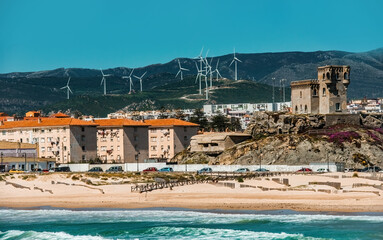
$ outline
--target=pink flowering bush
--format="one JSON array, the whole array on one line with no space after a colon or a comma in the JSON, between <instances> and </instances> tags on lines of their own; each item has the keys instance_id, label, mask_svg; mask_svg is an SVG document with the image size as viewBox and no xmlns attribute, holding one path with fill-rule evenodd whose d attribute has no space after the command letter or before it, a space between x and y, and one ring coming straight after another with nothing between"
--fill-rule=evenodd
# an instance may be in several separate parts
<instances>
[{"instance_id":1,"label":"pink flowering bush","mask_svg":"<svg viewBox=\"0 0 383 240\"><path fill-rule=\"evenodd\" d=\"M360 138L360 135L357 133L353 131L347 131L343 132L339 132L326 134L329 136L329 142L332 142L338 145L342 145L345 142L352 142L353 139L357 139Z\"/></svg>"}]
</instances>

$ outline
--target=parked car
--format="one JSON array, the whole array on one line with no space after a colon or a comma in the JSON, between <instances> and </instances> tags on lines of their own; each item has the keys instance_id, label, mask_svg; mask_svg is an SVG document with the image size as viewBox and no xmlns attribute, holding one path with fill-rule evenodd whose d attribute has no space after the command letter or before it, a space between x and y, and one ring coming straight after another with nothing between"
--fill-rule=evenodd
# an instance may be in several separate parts
<instances>
[{"instance_id":1,"label":"parked car","mask_svg":"<svg viewBox=\"0 0 383 240\"><path fill-rule=\"evenodd\" d=\"M33 172L40 172L41 174L42 170L41 168L36 168L31 171Z\"/></svg>"},{"instance_id":2,"label":"parked car","mask_svg":"<svg viewBox=\"0 0 383 240\"><path fill-rule=\"evenodd\" d=\"M25 171L20 169L13 169L9 170L9 173L25 173Z\"/></svg>"},{"instance_id":3,"label":"parked car","mask_svg":"<svg viewBox=\"0 0 383 240\"><path fill-rule=\"evenodd\" d=\"M197 174L206 173L211 173L212 172L212 168L208 167L207 168L203 168L197 171Z\"/></svg>"},{"instance_id":4,"label":"parked car","mask_svg":"<svg viewBox=\"0 0 383 240\"><path fill-rule=\"evenodd\" d=\"M54 172L71 172L70 167L64 166L66 167L60 167L54 168Z\"/></svg>"},{"instance_id":5,"label":"parked car","mask_svg":"<svg viewBox=\"0 0 383 240\"><path fill-rule=\"evenodd\" d=\"M362 170L362 172L380 172L382 169L381 168L377 166L372 166L374 167L367 167Z\"/></svg>"},{"instance_id":6,"label":"parked car","mask_svg":"<svg viewBox=\"0 0 383 240\"><path fill-rule=\"evenodd\" d=\"M255 170L253 171L255 172L267 172L270 170L263 168L259 168Z\"/></svg>"},{"instance_id":7,"label":"parked car","mask_svg":"<svg viewBox=\"0 0 383 240\"><path fill-rule=\"evenodd\" d=\"M312 172L312 169L308 168L302 168L297 171L298 172Z\"/></svg>"},{"instance_id":8,"label":"parked car","mask_svg":"<svg viewBox=\"0 0 383 240\"><path fill-rule=\"evenodd\" d=\"M166 167L162 168L158 171L161 172L173 172L174 171L173 168L169 167Z\"/></svg>"},{"instance_id":9,"label":"parked car","mask_svg":"<svg viewBox=\"0 0 383 240\"><path fill-rule=\"evenodd\" d=\"M317 171L317 172L322 173L329 172L329 170L324 168L319 168Z\"/></svg>"},{"instance_id":10,"label":"parked car","mask_svg":"<svg viewBox=\"0 0 383 240\"><path fill-rule=\"evenodd\" d=\"M249 172L251 171L247 168L240 168L235 171L236 172L241 172L241 173L245 172Z\"/></svg>"},{"instance_id":11,"label":"parked car","mask_svg":"<svg viewBox=\"0 0 383 240\"><path fill-rule=\"evenodd\" d=\"M44 169L41 171L45 173L49 172L49 169Z\"/></svg>"},{"instance_id":12,"label":"parked car","mask_svg":"<svg viewBox=\"0 0 383 240\"><path fill-rule=\"evenodd\" d=\"M103 172L103 169L100 167L94 167L90 169L89 168L88 172Z\"/></svg>"},{"instance_id":13,"label":"parked car","mask_svg":"<svg viewBox=\"0 0 383 240\"><path fill-rule=\"evenodd\" d=\"M144 168L143 172L156 172L159 170L155 167L149 167L145 169Z\"/></svg>"},{"instance_id":14,"label":"parked car","mask_svg":"<svg viewBox=\"0 0 383 240\"><path fill-rule=\"evenodd\" d=\"M123 172L122 166L114 166L110 167L110 168L105 171L107 172Z\"/></svg>"}]
</instances>

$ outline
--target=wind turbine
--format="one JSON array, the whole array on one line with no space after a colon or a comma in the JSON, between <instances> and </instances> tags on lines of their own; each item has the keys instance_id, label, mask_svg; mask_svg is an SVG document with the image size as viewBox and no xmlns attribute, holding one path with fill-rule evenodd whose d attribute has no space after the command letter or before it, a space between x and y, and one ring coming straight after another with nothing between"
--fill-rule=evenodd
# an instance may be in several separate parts
<instances>
[{"instance_id":1,"label":"wind turbine","mask_svg":"<svg viewBox=\"0 0 383 240\"><path fill-rule=\"evenodd\" d=\"M201 82L202 81L201 77L203 76L202 72L203 72L202 68L202 64L204 61L203 57L202 56L203 51L204 47L202 47L202 48L199 55L195 58L196 60L197 58L200 63L200 67L199 69L196 63L197 70L198 72L196 80L198 77L199 81L199 94L202 95Z\"/></svg>"},{"instance_id":2,"label":"wind turbine","mask_svg":"<svg viewBox=\"0 0 383 240\"><path fill-rule=\"evenodd\" d=\"M130 89L129 93L133 92L132 91L133 84L132 77L131 77L134 70L133 68L131 72L129 75L130 76L124 76L121 78L125 79L129 79L129 85Z\"/></svg>"},{"instance_id":3,"label":"wind turbine","mask_svg":"<svg viewBox=\"0 0 383 240\"><path fill-rule=\"evenodd\" d=\"M210 76L210 89L212 89L212 78L214 70L213 72L212 69L211 64L213 60L213 56L210 61L210 65L208 62L206 57L205 59L206 69L206 75L209 74Z\"/></svg>"},{"instance_id":4,"label":"wind turbine","mask_svg":"<svg viewBox=\"0 0 383 240\"><path fill-rule=\"evenodd\" d=\"M68 81L66 85L67 86L65 86L59 89L67 89L67 98L69 101L69 97L70 93L74 94L73 93L70 88L69 85L71 78L70 76L68 80Z\"/></svg>"},{"instance_id":5,"label":"wind turbine","mask_svg":"<svg viewBox=\"0 0 383 240\"><path fill-rule=\"evenodd\" d=\"M104 74L103 72L101 68L100 70L102 74L102 78L100 86L101 85L104 83L104 95L106 95L106 78L104 78L112 75L110 74Z\"/></svg>"},{"instance_id":6,"label":"wind turbine","mask_svg":"<svg viewBox=\"0 0 383 240\"><path fill-rule=\"evenodd\" d=\"M239 80L237 78L237 62L242 62L242 61L238 59L235 55L235 49L234 47L234 52L233 59L229 66L229 68L232 64L233 62L235 65L235 81Z\"/></svg>"},{"instance_id":7,"label":"wind turbine","mask_svg":"<svg viewBox=\"0 0 383 240\"><path fill-rule=\"evenodd\" d=\"M201 77L205 76L207 75L203 74L203 70L201 68L200 70L196 62L195 63L197 70L196 82L199 78L199 94L202 95L202 90L201 81Z\"/></svg>"},{"instance_id":8,"label":"wind turbine","mask_svg":"<svg viewBox=\"0 0 383 240\"><path fill-rule=\"evenodd\" d=\"M142 79L147 72L144 73L144 75L143 73L141 77L139 77L135 75L133 76L136 77L138 80L139 78L140 84L140 90L142 93Z\"/></svg>"},{"instance_id":9,"label":"wind turbine","mask_svg":"<svg viewBox=\"0 0 383 240\"><path fill-rule=\"evenodd\" d=\"M219 60L218 58L215 70L214 69L213 73L216 72L217 74L216 80L217 79L218 81L219 78L223 78L222 77L218 69L219 62L220 58Z\"/></svg>"},{"instance_id":10,"label":"wind turbine","mask_svg":"<svg viewBox=\"0 0 383 240\"><path fill-rule=\"evenodd\" d=\"M183 72L181 71L189 71L189 69L183 68L181 66L180 61L181 60L177 59L178 60L179 70L177 74L176 75L176 79L177 77L180 73L181 80L183 80Z\"/></svg>"}]
</instances>

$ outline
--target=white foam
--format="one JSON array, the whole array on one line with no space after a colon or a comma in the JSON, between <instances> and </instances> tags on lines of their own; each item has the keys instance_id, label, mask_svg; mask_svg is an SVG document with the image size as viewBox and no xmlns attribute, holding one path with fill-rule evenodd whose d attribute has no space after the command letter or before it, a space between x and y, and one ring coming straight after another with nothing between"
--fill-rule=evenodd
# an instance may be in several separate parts
<instances>
[{"instance_id":1,"label":"white foam","mask_svg":"<svg viewBox=\"0 0 383 240\"><path fill-rule=\"evenodd\" d=\"M102 240L106 239L98 236L83 235L81 236L76 236L63 232L49 232L43 231L45 232L28 231L11 230L4 232L0 232L1 235L3 235L0 239L3 240L18 238L28 240L37 240L35 239L44 240Z\"/></svg>"},{"instance_id":2,"label":"white foam","mask_svg":"<svg viewBox=\"0 0 383 240\"><path fill-rule=\"evenodd\" d=\"M83 211L61 210L0 210L0 222L21 222L25 223L32 222L48 223L57 221L71 223L91 222L96 223L131 222L156 222L160 220L164 223L172 223L176 222L185 223L198 223L203 222L207 224L212 223L233 223L241 221L261 220L265 221L288 223L302 223L336 221L359 221L375 223L379 223L383 222L383 216L354 216L310 214L285 214L281 215L265 214L237 214L213 213L186 211L172 211L150 210L132 210L110 211Z\"/></svg>"}]
</instances>

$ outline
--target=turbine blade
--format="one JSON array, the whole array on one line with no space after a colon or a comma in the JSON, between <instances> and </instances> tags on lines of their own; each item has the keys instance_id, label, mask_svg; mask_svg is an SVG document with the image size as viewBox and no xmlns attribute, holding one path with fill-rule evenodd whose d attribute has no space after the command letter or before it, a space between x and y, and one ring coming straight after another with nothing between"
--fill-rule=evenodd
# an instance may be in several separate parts
<instances>
[{"instance_id":1,"label":"turbine blade","mask_svg":"<svg viewBox=\"0 0 383 240\"><path fill-rule=\"evenodd\" d=\"M67 83L67 87L68 86L71 79L71 78L70 76Z\"/></svg>"},{"instance_id":2,"label":"turbine blade","mask_svg":"<svg viewBox=\"0 0 383 240\"><path fill-rule=\"evenodd\" d=\"M104 74L101 68L100 69L100 70L103 76L104 76Z\"/></svg>"},{"instance_id":3,"label":"turbine blade","mask_svg":"<svg viewBox=\"0 0 383 240\"><path fill-rule=\"evenodd\" d=\"M131 76L133 73L135 69L133 68L129 76Z\"/></svg>"},{"instance_id":4,"label":"turbine blade","mask_svg":"<svg viewBox=\"0 0 383 240\"><path fill-rule=\"evenodd\" d=\"M233 59L229 66L230 67L235 60Z\"/></svg>"},{"instance_id":5,"label":"turbine blade","mask_svg":"<svg viewBox=\"0 0 383 240\"><path fill-rule=\"evenodd\" d=\"M178 61L179 68L181 69L181 65L179 59L177 59Z\"/></svg>"},{"instance_id":6,"label":"turbine blade","mask_svg":"<svg viewBox=\"0 0 383 240\"><path fill-rule=\"evenodd\" d=\"M176 75L175 77L176 79L179 74L180 74L181 70L179 70Z\"/></svg>"},{"instance_id":7,"label":"turbine blade","mask_svg":"<svg viewBox=\"0 0 383 240\"><path fill-rule=\"evenodd\" d=\"M73 93L69 86L68 87L69 92L73 94Z\"/></svg>"},{"instance_id":8,"label":"turbine blade","mask_svg":"<svg viewBox=\"0 0 383 240\"><path fill-rule=\"evenodd\" d=\"M147 72L146 72L140 77L143 78L144 76Z\"/></svg>"},{"instance_id":9,"label":"turbine blade","mask_svg":"<svg viewBox=\"0 0 383 240\"><path fill-rule=\"evenodd\" d=\"M220 59L217 60L216 69L218 69L219 61Z\"/></svg>"},{"instance_id":10,"label":"turbine blade","mask_svg":"<svg viewBox=\"0 0 383 240\"><path fill-rule=\"evenodd\" d=\"M68 87L66 86L59 89L64 89Z\"/></svg>"},{"instance_id":11,"label":"turbine blade","mask_svg":"<svg viewBox=\"0 0 383 240\"><path fill-rule=\"evenodd\" d=\"M133 75L135 78L140 79L138 76L134 75Z\"/></svg>"},{"instance_id":12,"label":"turbine blade","mask_svg":"<svg viewBox=\"0 0 383 240\"><path fill-rule=\"evenodd\" d=\"M205 46L203 46L199 55L200 56L202 56L203 51L204 47Z\"/></svg>"}]
</instances>

